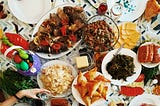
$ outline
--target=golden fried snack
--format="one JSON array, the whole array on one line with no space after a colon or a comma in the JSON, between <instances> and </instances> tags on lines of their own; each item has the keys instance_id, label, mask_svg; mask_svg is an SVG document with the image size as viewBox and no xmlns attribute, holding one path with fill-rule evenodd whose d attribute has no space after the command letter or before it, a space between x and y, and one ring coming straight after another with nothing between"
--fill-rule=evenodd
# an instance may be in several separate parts
<instances>
[{"instance_id":1,"label":"golden fried snack","mask_svg":"<svg viewBox=\"0 0 160 106\"><path fill-rule=\"evenodd\" d=\"M95 80L91 81L89 81L86 85L86 86L88 90L88 94L91 98L93 95L96 91L101 83L101 80L100 82Z\"/></svg>"},{"instance_id":2,"label":"golden fried snack","mask_svg":"<svg viewBox=\"0 0 160 106\"><path fill-rule=\"evenodd\" d=\"M77 84L73 86L78 90L79 94L80 92L81 97L84 97L87 93L88 91L86 87L81 84Z\"/></svg>"},{"instance_id":3,"label":"golden fried snack","mask_svg":"<svg viewBox=\"0 0 160 106\"><path fill-rule=\"evenodd\" d=\"M80 71L77 79L77 83L83 85L81 86L85 86L87 82L87 80L85 76L84 77L81 71Z\"/></svg>"},{"instance_id":4,"label":"golden fried snack","mask_svg":"<svg viewBox=\"0 0 160 106\"><path fill-rule=\"evenodd\" d=\"M155 0L148 0L146 8L144 14L144 18L148 21L153 17L157 15L159 12L160 14L160 4L157 4L159 3Z\"/></svg>"},{"instance_id":5,"label":"golden fried snack","mask_svg":"<svg viewBox=\"0 0 160 106\"><path fill-rule=\"evenodd\" d=\"M105 99L106 99L106 95L108 91L108 86L105 86L103 89L102 93L102 97Z\"/></svg>"},{"instance_id":6,"label":"golden fried snack","mask_svg":"<svg viewBox=\"0 0 160 106\"><path fill-rule=\"evenodd\" d=\"M96 67L92 69L84 74L84 75L87 79L89 81L94 80L97 70L97 67Z\"/></svg>"},{"instance_id":7,"label":"golden fried snack","mask_svg":"<svg viewBox=\"0 0 160 106\"><path fill-rule=\"evenodd\" d=\"M106 79L103 75L100 74L100 76L97 72L97 67L96 67L92 69L87 71L87 72L83 74L82 72L79 72L77 79L77 83L74 86L78 91L79 92L82 99L87 106L89 106L96 101L100 99L106 99L106 97L108 90L108 84L110 81Z\"/></svg>"},{"instance_id":8,"label":"golden fried snack","mask_svg":"<svg viewBox=\"0 0 160 106\"><path fill-rule=\"evenodd\" d=\"M91 106L91 97L87 95L83 97L82 98L84 102L85 102L87 106Z\"/></svg>"},{"instance_id":9,"label":"golden fried snack","mask_svg":"<svg viewBox=\"0 0 160 106\"><path fill-rule=\"evenodd\" d=\"M106 82L111 82L103 76L102 75L98 75L98 76L94 78L94 80Z\"/></svg>"}]
</instances>

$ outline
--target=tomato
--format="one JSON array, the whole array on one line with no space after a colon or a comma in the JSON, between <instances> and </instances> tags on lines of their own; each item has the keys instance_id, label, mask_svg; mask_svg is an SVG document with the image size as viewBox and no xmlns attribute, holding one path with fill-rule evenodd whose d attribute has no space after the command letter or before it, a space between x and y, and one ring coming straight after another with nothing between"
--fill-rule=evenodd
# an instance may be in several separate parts
<instances>
[{"instance_id":1,"label":"tomato","mask_svg":"<svg viewBox=\"0 0 160 106\"><path fill-rule=\"evenodd\" d=\"M145 75L144 74L140 74L136 80L134 81L136 82L140 82L144 80L145 79Z\"/></svg>"},{"instance_id":2,"label":"tomato","mask_svg":"<svg viewBox=\"0 0 160 106\"><path fill-rule=\"evenodd\" d=\"M74 42L78 41L77 40L77 37L76 36L72 34L72 35L69 36L69 39Z\"/></svg>"},{"instance_id":3,"label":"tomato","mask_svg":"<svg viewBox=\"0 0 160 106\"><path fill-rule=\"evenodd\" d=\"M121 86L120 92L118 93L128 96L135 96L143 94L144 91L143 88L139 87L133 87L125 86Z\"/></svg>"},{"instance_id":4,"label":"tomato","mask_svg":"<svg viewBox=\"0 0 160 106\"><path fill-rule=\"evenodd\" d=\"M49 46L49 44L46 40L42 40L41 42L40 40L40 45L45 46Z\"/></svg>"},{"instance_id":5,"label":"tomato","mask_svg":"<svg viewBox=\"0 0 160 106\"><path fill-rule=\"evenodd\" d=\"M61 47L61 45L57 43L56 43L52 45L52 48L55 50L59 50Z\"/></svg>"},{"instance_id":6,"label":"tomato","mask_svg":"<svg viewBox=\"0 0 160 106\"><path fill-rule=\"evenodd\" d=\"M61 29L60 29L63 36L66 36L67 28L66 26L62 26Z\"/></svg>"}]
</instances>

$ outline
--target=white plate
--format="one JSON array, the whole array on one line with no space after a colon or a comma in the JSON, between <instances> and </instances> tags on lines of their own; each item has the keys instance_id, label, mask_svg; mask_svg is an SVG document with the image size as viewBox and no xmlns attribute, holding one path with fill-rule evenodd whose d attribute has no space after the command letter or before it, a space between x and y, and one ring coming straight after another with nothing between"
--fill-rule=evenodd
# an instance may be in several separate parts
<instances>
[{"instance_id":1,"label":"white plate","mask_svg":"<svg viewBox=\"0 0 160 106\"><path fill-rule=\"evenodd\" d=\"M142 95L136 96L136 97L132 99L129 105L130 106L141 106L142 103L153 104L151 105L159 106L160 102L160 97L155 95L148 94L144 94Z\"/></svg>"},{"instance_id":2,"label":"white plate","mask_svg":"<svg viewBox=\"0 0 160 106\"><path fill-rule=\"evenodd\" d=\"M133 21L141 16L145 10L146 6L147 0L125 0L125 4L124 1L124 0L122 1L124 2L121 2L123 6L123 10L122 14L119 19L121 21ZM114 3L115 2L120 0L114 0L114 1L113 3L113 0L107 0L107 3L110 10L114 4ZM127 2L129 3L126 3ZM126 6L127 5L129 6Z\"/></svg>"},{"instance_id":3,"label":"white plate","mask_svg":"<svg viewBox=\"0 0 160 106\"><path fill-rule=\"evenodd\" d=\"M150 63L146 62L148 63L141 63L142 65L146 67L151 68L158 66L160 63ZM142 46L152 44L159 45L153 42L145 42L145 43L140 46ZM137 52L137 54L138 54L138 53Z\"/></svg>"},{"instance_id":4,"label":"white plate","mask_svg":"<svg viewBox=\"0 0 160 106\"><path fill-rule=\"evenodd\" d=\"M75 68L71 65L68 63L64 61L58 60L52 60L44 64L41 68L42 69L46 67L56 65L56 64L63 65L71 67L72 71L72 74L74 78L77 76L77 70L75 70ZM43 84L40 79L41 72L39 73L38 73L37 77L37 81L40 88L44 88L43 85ZM66 93L54 96L52 97L64 97L69 95L70 93L71 95L71 89L69 89Z\"/></svg>"},{"instance_id":5,"label":"white plate","mask_svg":"<svg viewBox=\"0 0 160 106\"><path fill-rule=\"evenodd\" d=\"M51 9L51 0L8 0L8 5L11 11L15 17L22 21L26 23L33 24L37 23L42 16Z\"/></svg>"},{"instance_id":6,"label":"white plate","mask_svg":"<svg viewBox=\"0 0 160 106\"><path fill-rule=\"evenodd\" d=\"M126 9L124 6L124 9L121 16L120 16L119 20L122 21L133 21L140 17L144 12L146 7L147 0L129 0L131 1L127 0L129 1L129 5Z\"/></svg>"},{"instance_id":7,"label":"white plate","mask_svg":"<svg viewBox=\"0 0 160 106\"><path fill-rule=\"evenodd\" d=\"M109 52L104 58L102 62L101 68L102 70L103 75L108 79L110 80L112 84L119 85L125 85L129 84L133 82L137 79L141 72L141 68L142 68L140 63L138 62L136 53L129 49L123 48L119 51L119 54L127 55L133 57L134 59L134 63L135 67L134 70L135 74L133 74L133 75L126 78L126 81L122 80L123 79L119 80L112 79L112 76L107 72L106 68L106 64L110 62L113 57L113 56L117 51L119 49L115 49Z\"/></svg>"},{"instance_id":8,"label":"white plate","mask_svg":"<svg viewBox=\"0 0 160 106\"><path fill-rule=\"evenodd\" d=\"M35 28L32 35L32 40L34 38L34 34L38 31L39 27L44 21L44 20L49 18L51 12L52 13L57 13L57 9L59 8L63 8L65 6L76 6L76 5L69 3L65 3L67 4L60 5L56 7L50 11L44 16L42 17L35 27ZM81 40L79 40L72 48L68 48L70 49L64 52L62 52L58 54L53 54L43 53L39 53L37 52L36 54L41 57L47 59L52 59L61 57L70 52L76 47L80 44Z\"/></svg>"},{"instance_id":9,"label":"white plate","mask_svg":"<svg viewBox=\"0 0 160 106\"><path fill-rule=\"evenodd\" d=\"M75 99L80 103L84 105L85 105L85 104L81 97L79 91L73 86L77 84L77 79L78 75L74 80L72 84L72 94ZM92 104L90 105L93 106L106 106L107 104L106 100L102 99L100 99L96 101ZM106 87L107 85L109 87L108 90L109 90L106 96L107 97L108 97L110 93L110 83L107 83ZM96 76L101 75L103 76L100 72L96 72ZM85 71L83 74L86 73Z\"/></svg>"}]
</instances>

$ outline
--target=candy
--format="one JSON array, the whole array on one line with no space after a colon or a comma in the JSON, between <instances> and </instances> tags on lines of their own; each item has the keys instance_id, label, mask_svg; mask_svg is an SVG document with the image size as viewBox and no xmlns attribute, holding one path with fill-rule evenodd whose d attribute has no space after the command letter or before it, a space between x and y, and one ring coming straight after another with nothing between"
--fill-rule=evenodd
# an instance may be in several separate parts
<instances>
[{"instance_id":1,"label":"candy","mask_svg":"<svg viewBox=\"0 0 160 106\"><path fill-rule=\"evenodd\" d=\"M21 63L22 61L21 57L17 54L14 56L14 62L17 63Z\"/></svg>"},{"instance_id":2,"label":"candy","mask_svg":"<svg viewBox=\"0 0 160 106\"><path fill-rule=\"evenodd\" d=\"M29 56L28 55L26 52L27 51L21 50L20 49L19 54L22 59L28 59Z\"/></svg>"},{"instance_id":3,"label":"candy","mask_svg":"<svg viewBox=\"0 0 160 106\"><path fill-rule=\"evenodd\" d=\"M27 71L29 69L29 65L24 61L23 60L20 64L20 68L24 71Z\"/></svg>"}]
</instances>

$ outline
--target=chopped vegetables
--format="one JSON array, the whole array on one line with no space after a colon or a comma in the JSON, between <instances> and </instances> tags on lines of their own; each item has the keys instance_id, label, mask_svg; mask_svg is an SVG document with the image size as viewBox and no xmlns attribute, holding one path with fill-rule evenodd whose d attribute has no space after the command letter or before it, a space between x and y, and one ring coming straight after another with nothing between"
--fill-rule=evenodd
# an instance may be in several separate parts
<instances>
[{"instance_id":1,"label":"chopped vegetables","mask_svg":"<svg viewBox=\"0 0 160 106\"><path fill-rule=\"evenodd\" d=\"M133 58L131 56L116 54L118 55L115 55L111 61L107 64L106 68L108 72L112 77L113 79L117 79L119 80L121 79L126 80L127 77L133 75L134 73L134 68L135 66L133 62Z\"/></svg>"}]
</instances>

